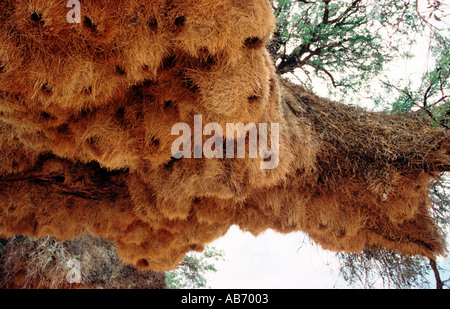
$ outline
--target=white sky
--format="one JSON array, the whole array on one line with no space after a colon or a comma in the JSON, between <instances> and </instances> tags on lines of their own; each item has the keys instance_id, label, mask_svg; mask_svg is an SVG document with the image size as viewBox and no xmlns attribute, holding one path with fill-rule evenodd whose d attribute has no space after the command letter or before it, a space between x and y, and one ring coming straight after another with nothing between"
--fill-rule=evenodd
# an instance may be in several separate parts
<instances>
[{"instance_id":1,"label":"white sky","mask_svg":"<svg viewBox=\"0 0 450 309\"><path fill-rule=\"evenodd\" d=\"M218 271L207 275L208 284L211 288L250 289L272 289L285 288L289 289L296 288L306 289L313 288L321 288L346 287L336 284L338 276L337 268L328 264L337 265L334 260L334 253L323 251L314 245L310 245L303 233L294 233L283 235L270 230L256 237L233 226L227 235L215 241L212 245L225 253L225 260L216 264Z\"/></svg>"},{"instance_id":2,"label":"white sky","mask_svg":"<svg viewBox=\"0 0 450 309\"><path fill-rule=\"evenodd\" d=\"M335 253L323 250L318 246L310 243L302 232L283 235L269 230L257 237L243 232L236 227L232 227L226 235L210 244L218 249L224 251L226 261L216 263L217 272L207 274L208 287L223 289L249 289L253 288L272 289L284 288L289 289L306 289L315 288L319 289L350 288L340 275ZM425 64L428 60L428 45L426 41L414 46L414 53L416 57L408 62L402 61L393 66L390 72L394 78L413 79L419 77L426 68ZM440 265L446 268L447 272L440 273L444 280L450 277L450 258L447 258L443 264L443 258ZM317 92L321 95L326 95L326 91L317 88ZM433 288L435 282L432 276L430 281Z\"/></svg>"},{"instance_id":3,"label":"white sky","mask_svg":"<svg viewBox=\"0 0 450 309\"><path fill-rule=\"evenodd\" d=\"M225 236L210 244L225 253L225 260L215 263L218 272L211 272L206 275L208 287L215 289L342 289L355 288L348 285L339 273L339 266L335 253L330 251L321 249L318 245L311 244L304 234L300 232L283 235L270 230L256 237L233 226ZM443 280L450 278L450 258L444 259L442 258L438 260L440 266L448 270L440 274ZM431 288L434 288L435 281L431 272L430 275ZM380 284L376 288L383 288L380 278Z\"/></svg>"}]
</instances>

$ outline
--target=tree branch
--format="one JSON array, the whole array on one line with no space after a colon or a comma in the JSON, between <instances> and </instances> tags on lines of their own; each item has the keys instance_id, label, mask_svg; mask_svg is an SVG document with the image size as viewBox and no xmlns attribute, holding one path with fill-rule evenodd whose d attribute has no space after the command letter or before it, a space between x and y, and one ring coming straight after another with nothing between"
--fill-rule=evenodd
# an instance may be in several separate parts
<instances>
[{"instance_id":1,"label":"tree branch","mask_svg":"<svg viewBox=\"0 0 450 309\"><path fill-rule=\"evenodd\" d=\"M436 283L436 289L443 289L444 285L444 282L441 280L439 270L438 270L436 261L434 259L430 259L430 265L433 271L435 277Z\"/></svg>"},{"instance_id":2,"label":"tree branch","mask_svg":"<svg viewBox=\"0 0 450 309\"><path fill-rule=\"evenodd\" d=\"M5 175L0 177L0 188L3 188L12 183L29 183L46 189L52 191L61 196L72 196L87 200L98 201L109 201L113 202L119 199L125 199L130 198L125 180L128 170L109 171L103 168L96 162L92 162L87 164L79 163L73 163L50 154L41 155L37 164L33 169L18 175ZM46 172L45 166L51 164L61 167L55 172Z\"/></svg>"},{"instance_id":3,"label":"tree branch","mask_svg":"<svg viewBox=\"0 0 450 309\"><path fill-rule=\"evenodd\" d=\"M346 9L346 10L335 19L329 21L330 24L336 24L336 26L340 26L343 21L351 15L355 13L359 8L359 6L358 6L361 1L362 0L354 0Z\"/></svg>"}]
</instances>

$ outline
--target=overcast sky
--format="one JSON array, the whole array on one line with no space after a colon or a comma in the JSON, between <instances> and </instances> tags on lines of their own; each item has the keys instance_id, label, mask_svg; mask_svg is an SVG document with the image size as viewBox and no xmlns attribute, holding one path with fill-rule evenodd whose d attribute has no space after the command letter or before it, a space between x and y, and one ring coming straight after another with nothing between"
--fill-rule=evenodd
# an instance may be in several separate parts
<instances>
[{"instance_id":1,"label":"overcast sky","mask_svg":"<svg viewBox=\"0 0 450 309\"><path fill-rule=\"evenodd\" d=\"M306 237L301 233L294 233L283 235L270 230L257 237L253 236L249 233L244 233L236 227L232 227L227 235L215 241L212 245L218 249L224 251L226 260L216 264L218 271L207 276L208 284L211 288L273 289L282 288L323 288L327 289L337 287L342 288L346 286L338 283L338 273L333 253L324 251L315 246L310 244Z\"/></svg>"},{"instance_id":2,"label":"overcast sky","mask_svg":"<svg viewBox=\"0 0 450 309\"><path fill-rule=\"evenodd\" d=\"M225 260L215 263L218 272L211 272L206 276L209 287L215 289L340 289L355 288L348 285L339 274L339 268L334 252L323 250L318 246L309 242L303 233L294 233L283 235L269 230L255 238L249 233L245 233L233 226L226 235L210 245L225 252ZM450 258L445 259L439 258L439 265L447 270L441 272L442 281L450 278ZM429 280L433 289L435 284L433 273L430 273ZM383 288L380 278L377 288Z\"/></svg>"}]
</instances>

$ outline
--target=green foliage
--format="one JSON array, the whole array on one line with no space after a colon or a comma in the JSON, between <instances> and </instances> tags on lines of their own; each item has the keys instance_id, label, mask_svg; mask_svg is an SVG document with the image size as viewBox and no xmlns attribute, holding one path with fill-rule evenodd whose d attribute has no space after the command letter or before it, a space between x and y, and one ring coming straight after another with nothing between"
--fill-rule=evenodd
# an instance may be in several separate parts
<instances>
[{"instance_id":1,"label":"green foliage","mask_svg":"<svg viewBox=\"0 0 450 309\"><path fill-rule=\"evenodd\" d=\"M207 246L202 254L193 253L189 253L180 264L178 268L172 271L166 273L167 286L172 289L182 289L205 288L207 287L207 281L204 275L208 272L212 271L215 272L217 271L214 264L218 261L224 260L224 252L215 248L216 247Z\"/></svg>"},{"instance_id":2,"label":"green foliage","mask_svg":"<svg viewBox=\"0 0 450 309\"><path fill-rule=\"evenodd\" d=\"M420 22L411 1L387 0L382 1L360 0L323 0L309 1L275 0L272 2L274 11L278 19L278 26L272 42L269 46L269 50L273 56L279 74L292 73L303 73L308 78L303 82L310 87L315 77L325 79L332 88L338 88L341 93L352 91L357 92L368 85L392 60L408 56L401 52L401 47L412 40L408 35L420 29Z\"/></svg>"},{"instance_id":3,"label":"green foliage","mask_svg":"<svg viewBox=\"0 0 450 309\"><path fill-rule=\"evenodd\" d=\"M401 86L399 81L389 83L385 83L385 90L393 95L394 100L388 103L386 107L391 109L392 112L400 114L420 109L427 114L434 125L449 128L448 117L450 114L450 56L448 52L450 49L450 36L448 31L442 30L438 33L434 33L429 37L430 41L430 50L435 62L434 66L422 76L418 85L413 85L411 82L405 85Z\"/></svg>"}]
</instances>

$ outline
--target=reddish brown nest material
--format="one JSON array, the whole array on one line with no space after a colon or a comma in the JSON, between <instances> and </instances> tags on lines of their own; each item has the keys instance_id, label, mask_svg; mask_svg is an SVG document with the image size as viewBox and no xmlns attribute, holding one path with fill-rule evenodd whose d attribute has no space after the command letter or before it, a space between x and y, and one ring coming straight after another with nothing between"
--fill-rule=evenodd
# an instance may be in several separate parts
<instances>
[{"instance_id":1,"label":"reddish brown nest material","mask_svg":"<svg viewBox=\"0 0 450 309\"><path fill-rule=\"evenodd\" d=\"M360 108L328 101L277 77L266 47L275 23L267 0L233 0L83 1L81 24L68 24L64 1L47 0L7 1L0 2L0 152L0 236L23 234L39 237L50 235L63 240L80 236L88 232L115 242L119 258L141 269L166 270L174 268L189 250L203 250L204 245L225 234L232 224L256 234L269 228L282 232L304 231L325 248L342 251L359 251L368 246L388 247L406 254L436 255L444 253L445 247L441 233L428 214L429 206L428 190L433 181L450 166L447 135L416 115L401 118L383 113L370 113ZM194 115L202 115L203 123L217 123L225 128L227 123L278 123L280 127L279 163L276 169L261 170L264 157L237 159L174 159L170 148L177 135L171 135L172 125L185 122L193 129Z\"/></svg>"}]
</instances>

